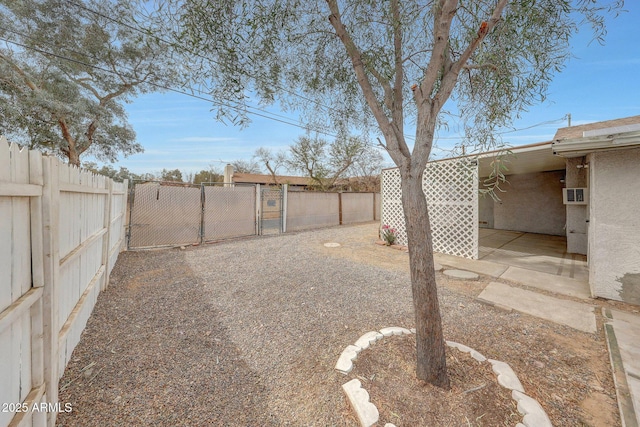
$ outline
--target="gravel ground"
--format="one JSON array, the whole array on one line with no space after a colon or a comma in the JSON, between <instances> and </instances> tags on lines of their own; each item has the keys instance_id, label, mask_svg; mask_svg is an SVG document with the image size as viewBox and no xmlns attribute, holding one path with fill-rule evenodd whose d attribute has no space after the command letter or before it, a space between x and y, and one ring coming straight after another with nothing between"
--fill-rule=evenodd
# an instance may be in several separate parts
<instances>
[{"instance_id":1,"label":"gravel ground","mask_svg":"<svg viewBox=\"0 0 640 427\"><path fill-rule=\"evenodd\" d=\"M341 351L365 332L388 326L414 327L406 253L375 245L377 224L367 224L222 243L186 249L122 253L111 277L111 284L101 297L61 382L60 402L73 404L73 413L58 416L58 425L356 425L339 386L347 379L332 369ZM505 361L514 368L528 393L541 402L556 425L620 425L603 334L591 335L515 313L508 313L477 303L474 299L489 279L473 282L450 281L438 274L439 290L446 338L469 345L489 357ZM324 248L326 242L342 243L338 248Z\"/></svg>"}]
</instances>

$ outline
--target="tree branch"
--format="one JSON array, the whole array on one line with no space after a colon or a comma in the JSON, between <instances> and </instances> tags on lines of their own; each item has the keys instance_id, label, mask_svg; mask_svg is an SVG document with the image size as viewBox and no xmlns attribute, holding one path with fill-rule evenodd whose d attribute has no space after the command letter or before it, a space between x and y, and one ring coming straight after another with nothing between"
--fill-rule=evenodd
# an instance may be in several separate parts
<instances>
[{"instance_id":1,"label":"tree branch","mask_svg":"<svg viewBox=\"0 0 640 427\"><path fill-rule=\"evenodd\" d=\"M467 64L463 65L462 69L470 70L477 69L491 69L495 71L499 70L498 69L497 65L496 65L492 63L486 63L484 64Z\"/></svg>"},{"instance_id":2,"label":"tree branch","mask_svg":"<svg viewBox=\"0 0 640 427\"><path fill-rule=\"evenodd\" d=\"M393 111L393 92L391 86L387 80L373 67L366 67L367 71L371 73L381 86L384 91L384 102L387 107L390 111Z\"/></svg>"},{"instance_id":3,"label":"tree branch","mask_svg":"<svg viewBox=\"0 0 640 427\"><path fill-rule=\"evenodd\" d=\"M26 72L15 63L7 56L1 53L0 54L0 58L6 62L18 73L25 83L32 91L37 92L41 90L31 79Z\"/></svg>"},{"instance_id":4,"label":"tree branch","mask_svg":"<svg viewBox=\"0 0 640 427\"><path fill-rule=\"evenodd\" d=\"M418 91L414 90L414 97L417 97L415 101L419 104L430 98L432 93L441 74L445 53L448 49L451 24L457 8L458 0L439 0L434 15L434 43L431 57Z\"/></svg>"},{"instance_id":5,"label":"tree branch","mask_svg":"<svg viewBox=\"0 0 640 427\"><path fill-rule=\"evenodd\" d=\"M345 25L341 22L340 13L336 0L326 0L331 12L329 20L346 49L348 55L351 60L358 82L362 90L366 101L383 133L390 137L390 124L388 118L384 113L375 95L373 88L365 71L365 68L361 53L353 40L347 31Z\"/></svg>"},{"instance_id":6,"label":"tree branch","mask_svg":"<svg viewBox=\"0 0 640 427\"><path fill-rule=\"evenodd\" d=\"M404 73L402 53L402 40L403 36L401 19L398 0L391 0L391 8L393 23L394 51L395 69L395 78L393 92L393 105L391 110L393 119L392 127L396 135L396 139L400 148L401 152L410 153L406 144L404 134L403 93Z\"/></svg>"},{"instance_id":7,"label":"tree branch","mask_svg":"<svg viewBox=\"0 0 640 427\"><path fill-rule=\"evenodd\" d=\"M449 97L457 81L459 73L484 39L497 24L500 21L502 13L510 0L499 0L494 9L489 21L483 21L476 36L457 60L449 66L442 78L441 87L434 99L434 104L432 107L435 111L439 110Z\"/></svg>"},{"instance_id":8,"label":"tree branch","mask_svg":"<svg viewBox=\"0 0 640 427\"><path fill-rule=\"evenodd\" d=\"M399 140L392 124L382 109L376 97L369 79L367 75L360 51L351 37L341 19L337 0L326 0L331 12L329 20L346 49L348 55L352 62L358 83L362 89L365 100L372 112L380 129L383 134L388 145L387 150L397 164L404 162L410 155L405 143L401 143L402 139Z\"/></svg>"},{"instance_id":9,"label":"tree branch","mask_svg":"<svg viewBox=\"0 0 640 427\"><path fill-rule=\"evenodd\" d=\"M69 155L72 150L75 150L75 144L76 146L75 140L71 134L67 123L64 118L58 117L57 121L61 130L63 138L66 140L70 148L66 149L62 146L61 149L65 154Z\"/></svg>"},{"instance_id":10,"label":"tree branch","mask_svg":"<svg viewBox=\"0 0 640 427\"><path fill-rule=\"evenodd\" d=\"M135 81L137 82L132 82L124 84L116 91L110 93L106 95L101 98L99 98L99 102L100 106L104 106L108 102L113 99L125 93L132 88L142 83L141 81Z\"/></svg>"},{"instance_id":11,"label":"tree branch","mask_svg":"<svg viewBox=\"0 0 640 427\"><path fill-rule=\"evenodd\" d=\"M457 80L459 73L466 64L469 59L487 35L497 24L500 21L502 13L510 0L499 0L494 9L491 18L487 21L483 21L476 36L457 60L452 64L449 69L443 77L441 89L442 93L438 92L437 106L439 109L449 96Z\"/></svg>"},{"instance_id":12,"label":"tree branch","mask_svg":"<svg viewBox=\"0 0 640 427\"><path fill-rule=\"evenodd\" d=\"M425 50L420 50L413 52L405 57L403 58L402 62L412 61L412 58L415 56L423 53L432 52L432 50L430 49L423 49ZM418 64L414 62L414 64L418 65Z\"/></svg>"},{"instance_id":13,"label":"tree branch","mask_svg":"<svg viewBox=\"0 0 640 427\"><path fill-rule=\"evenodd\" d=\"M101 97L100 95L94 87L84 81L84 80L88 80L86 79L74 79L71 75L66 72L65 73L69 79L77 84L82 87L86 89L90 92L99 100ZM89 80L93 80L94 79L87 79Z\"/></svg>"}]
</instances>

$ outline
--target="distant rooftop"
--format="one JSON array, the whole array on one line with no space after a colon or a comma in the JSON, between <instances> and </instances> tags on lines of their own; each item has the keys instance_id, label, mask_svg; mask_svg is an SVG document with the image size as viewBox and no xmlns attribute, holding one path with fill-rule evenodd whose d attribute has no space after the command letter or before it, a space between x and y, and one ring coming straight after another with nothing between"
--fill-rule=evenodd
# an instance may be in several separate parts
<instances>
[{"instance_id":1,"label":"distant rooftop","mask_svg":"<svg viewBox=\"0 0 640 427\"><path fill-rule=\"evenodd\" d=\"M640 115L623 118L598 122L575 126L560 128L556 133L553 139L556 141L560 140L614 134L639 130L640 126Z\"/></svg>"},{"instance_id":2,"label":"distant rooftop","mask_svg":"<svg viewBox=\"0 0 640 427\"><path fill-rule=\"evenodd\" d=\"M238 183L248 183L266 185L277 185L272 175L243 173L235 172L233 174L233 182ZM306 177L294 176L287 176L277 175L277 184L285 184L303 186L311 185L310 179Z\"/></svg>"}]
</instances>

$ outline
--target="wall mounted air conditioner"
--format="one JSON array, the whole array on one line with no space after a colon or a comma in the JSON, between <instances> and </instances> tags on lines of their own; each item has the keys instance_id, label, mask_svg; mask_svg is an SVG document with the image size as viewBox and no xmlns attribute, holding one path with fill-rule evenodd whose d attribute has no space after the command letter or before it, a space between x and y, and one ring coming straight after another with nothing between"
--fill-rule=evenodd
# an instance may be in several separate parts
<instances>
[{"instance_id":1,"label":"wall mounted air conditioner","mask_svg":"<svg viewBox=\"0 0 640 427\"><path fill-rule=\"evenodd\" d=\"M563 188L563 203L566 205L588 205L588 188Z\"/></svg>"}]
</instances>

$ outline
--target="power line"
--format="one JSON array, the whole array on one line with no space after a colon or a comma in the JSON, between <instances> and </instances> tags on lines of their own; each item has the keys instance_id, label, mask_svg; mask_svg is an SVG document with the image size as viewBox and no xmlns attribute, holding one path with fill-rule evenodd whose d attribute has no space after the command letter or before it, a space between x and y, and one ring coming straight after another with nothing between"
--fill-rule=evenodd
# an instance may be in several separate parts
<instances>
[{"instance_id":1,"label":"power line","mask_svg":"<svg viewBox=\"0 0 640 427\"><path fill-rule=\"evenodd\" d=\"M196 51L194 51L183 45L172 42L156 35L150 31L146 31L140 28L119 20L83 5L72 0L68 0L68 2L77 7L86 11L94 14L117 24L123 26L146 36L150 36L163 43L172 47L180 49L200 58L207 60L217 65L222 65L217 61L205 56ZM272 85L290 95L312 103L329 111L333 111L337 113L341 113L340 111L311 98L306 97L296 92L276 84ZM256 80L256 77L245 71L241 71L247 76ZM415 137L408 135L404 135L406 139L415 140Z\"/></svg>"},{"instance_id":2,"label":"power line","mask_svg":"<svg viewBox=\"0 0 640 427\"><path fill-rule=\"evenodd\" d=\"M30 48L44 54L58 57L58 58L77 63L88 67L92 67L103 71L107 71L115 74L121 76L112 70L105 70L97 66L89 64L53 53L40 51L37 48L24 46L14 41L9 41L9 42L26 48ZM0 26L0 30L12 33L21 37L39 42L54 48L58 48L60 47L47 42L39 41L32 37L21 32L6 28ZM245 107L253 109L287 120L292 118L285 116L249 105ZM77 55L96 60L101 60L94 56L79 52L69 48L63 47L67 51ZM120 67L127 69L131 72L135 73L136 71L129 67ZM206 93L200 90L191 88L194 91L201 94ZM218 102L221 106L227 106L229 105ZM213 99L212 97L212 102L217 102ZM152 84L150 81L146 83ZM239 110L238 106L235 110Z\"/></svg>"},{"instance_id":3,"label":"power line","mask_svg":"<svg viewBox=\"0 0 640 427\"><path fill-rule=\"evenodd\" d=\"M150 31L146 31L140 28L119 20L83 5L72 0L68 0L68 2L77 7L91 13L144 35L150 36L163 43L172 47L180 49L200 58L207 60L217 65L222 65L217 61L205 56L196 51L194 51L183 45L175 43L164 38L158 36ZM320 102L304 96L294 91L278 85L273 86L291 95L315 104L328 110L340 112L334 108L325 105ZM244 71L242 72L247 76L255 79L256 77Z\"/></svg>"},{"instance_id":4,"label":"power line","mask_svg":"<svg viewBox=\"0 0 640 427\"><path fill-rule=\"evenodd\" d=\"M107 69L75 59L27 45L0 36L0 40L10 43L23 48L37 52L44 55L53 57L80 65L127 78L131 77L112 70ZM151 82L146 83L157 88L191 97L234 110L238 112L244 112L241 108L210 98L198 95L157 83ZM306 126L272 116L273 113L254 107L247 105L247 109L246 113L261 117L288 125L300 128L306 131L310 129ZM325 131L317 129L313 129L314 132L336 138L338 135ZM12 30L0 27L0 29L25 37L29 37ZM87 55L72 51L68 49L69 51L86 57ZM196 92L201 93L201 91L195 90ZM50 46L52 44L44 43Z\"/></svg>"},{"instance_id":5,"label":"power line","mask_svg":"<svg viewBox=\"0 0 640 427\"><path fill-rule=\"evenodd\" d=\"M307 126L292 122L287 117L249 105L245 105L245 109L206 97L191 93L168 86L152 82L145 82L150 85L168 91L188 96L243 113L243 112L299 128L307 131L312 130ZM67 1L79 8L137 32L152 37L165 44L185 50L189 53L219 65L217 61L208 58L181 45L166 40L152 33L113 18L76 2L69 0ZM120 77L129 77L114 70L107 69L68 57L49 52L1 37L0 40L43 54L116 75ZM303 96L296 92L274 85L284 92L315 104L319 106L335 112L339 111L310 98ZM529 129L563 120L567 117L566 115L561 118L538 123L527 127L495 133L497 136ZM33 39L32 37L10 29L0 27L0 29L17 35L24 38ZM337 138L338 135L318 129L312 129L313 132ZM464 139L465 135L456 137L438 137L437 140L455 140ZM89 55L66 48L70 52L89 58ZM366 144L379 149L381 144ZM415 140L411 135L403 135L408 139ZM192 91L202 94L200 90L191 88ZM49 46L59 48L59 46L54 46L50 43L43 42ZM444 151L448 151L435 146L434 148ZM244 72L247 76L255 78L248 73ZM258 112L249 110L257 110Z\"/></svg>"},{"instance_id":6,"label":"power line","mask_svg":"<svg viewBox=\"0 0 640 427\"><path fill-rule=\"evenodd\" d=\"M521 128L508 130L509 131L496 132L495 135L502 135L521 131L531 129L537 127L555 123L565 120L567 116L566 115L558 119L550 120L542 122L536 124ZM447 137L438 137L435 139L442 140L458 140L466 138L466 136L462 135L461 136Z\"/></svg>"}]
</instances>

